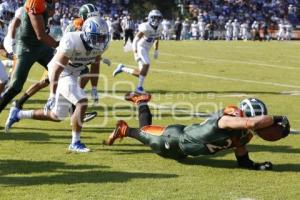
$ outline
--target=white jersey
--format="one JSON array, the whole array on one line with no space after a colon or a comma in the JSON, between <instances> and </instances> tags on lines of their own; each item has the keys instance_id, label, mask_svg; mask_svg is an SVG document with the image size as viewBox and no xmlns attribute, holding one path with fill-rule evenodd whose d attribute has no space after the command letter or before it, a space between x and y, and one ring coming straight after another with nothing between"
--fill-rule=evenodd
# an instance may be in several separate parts
<instances>
[{"instance_id":1,"label":"white jersey","mask_svg":"<svg viewBox=\"0 0 300 200\"><path fill-rule=\"evenodd\" d=\"M70 23L70 21L66 18L62 18L60 21L62 31L64 32L67 27Z\"/></svg>"},{"instance_id":2,"label":"white jersey","mask_svg":"<svg viewBox=\"0 0 300 200\"><path fill-rule=\"evenodd\" d=\"M199 32L199 27L197 23L192 23L191 28L192 35L193 37L197 37Z\"/></svg>"},{"instance_id":3,"label":"white jersey","mask_svg":"<svg viewBox=\"0 0 300 200\"><path fill-rule=\"evenodd\" d=\"M204 32L205 31L205 27L206 25L204 21L200 21L199 23L198 21L199 30L200 32Z\"/></svg>"},{"instance_id":4,"label":"white jersey","mask_svg":"<svg viewBox=\"0 0 300 200\"><path fill-rule=\"evenodd\" d=\"M143 48L150 49L153 45L155 41L155 40L159 39L162 33L162 28L161 24L158 26L156 30L147 22L143 22L145 23L140 24L138 29L139 31L144 33L144 35L138 42L138 48L142 47Z\"/></svg>"},{"instance_id":5,"label":"white jersey","mask_svg":"<svg viewBox=\"0 0 300 200\"><path fill-rule=\"evenodd\" d=\"M162 23L163 31L168 32L170 30L171 26L171 24L169 20L163 20Z\"/></svg>"},{"instance_id":6,"label":"white jersey","mask_svg":"<svg viewBox=\"0 0 300 200\"><path fill-rule=\"evenodd\" d=\"M71 32L64 34L57 49L57 53L61 53L65 55L65 56L69 58L69 62L61 74L61 77L72 75L78 77L80 74L81 70L82 70L88 65L95 62L97 56L102 55L103 51L92 49L91 51L87 51L85 45L82 40L81 35L83 32L79 31L77 32ZM49 71L51 71L51 67L55 61L55 56L48 65L49 69Z\"/></svg>"}]
</instances>

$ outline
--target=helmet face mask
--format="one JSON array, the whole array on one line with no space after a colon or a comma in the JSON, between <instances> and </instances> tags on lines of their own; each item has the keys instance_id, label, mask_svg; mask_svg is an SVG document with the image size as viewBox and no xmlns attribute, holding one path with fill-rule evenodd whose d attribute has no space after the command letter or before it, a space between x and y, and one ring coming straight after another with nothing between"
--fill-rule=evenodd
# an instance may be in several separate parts
<instances>
[{"instance_id":1,"label":"helmet face mask","mask_svg":"<svg viewBox=\"0 0 300 200\"><path fill-rule=\"evenodd\" d=\"M100 18L96 17L92 17L94 18L90 18L84 22L82 29L83 33L83 38L88 46L94 49L98 50L103 51L108 47L109 41L109 37L108 28L106 22Z\"/></svg>"},{"instance_id":2,"label":"helmet face mask","mask_svg":"<svg viewBox=\"0 0 300 200\"><path fill-rule=\"evenodd\" d=\"M159 26L159 25L162 21L163 18L162 15L159 10L154 10L150 11L150 12L148 16L148 20L149 24L155 27Z\"/></svg>"}]
</instances>

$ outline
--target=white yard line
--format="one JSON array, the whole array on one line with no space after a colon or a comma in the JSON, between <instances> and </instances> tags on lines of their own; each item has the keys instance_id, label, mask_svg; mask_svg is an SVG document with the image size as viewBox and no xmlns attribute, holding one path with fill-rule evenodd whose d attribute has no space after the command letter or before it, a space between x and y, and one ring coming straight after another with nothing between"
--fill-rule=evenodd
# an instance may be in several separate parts
<instances>
[{"instance_id":1,"label":"white yard line","mask_svg":"<svg viewBox=\"0 0 300 200\"><path fill-rule=\"evenodd\" d=\"M159 69L155 69L151 68L152 71L169 73L187 75L193 76L202 77L213 79L217 79L221 80L230 81L241 82L254 84L267 85L284 87L291 88L295 88L299 89L300 87L300 86L296 85L287 84L283 83L271 82L259 81L242 79L225 77L223 76L219 76L207 74L201 73L186 72L180 71L174 71Z\"/></svg>"},{"instance_id":2,"label":"white yard line","mask_svg":"<svg viewBox=\"0 0 300 200\"><path fill-rule=\"evenodd\" d=\"M300 87L300 86L296 85L287 84L283 83L271 82L260 81L250 80L244 79L232 78L221 76L207 74L201 73L197 73L181 71L174 71L161 69L151 68L150 70L152 71L164 73L177 74L187 75L194 76L202 77L206 78L223 80L227 81L231 81L247 83L263 85L277 86L291 88L295 88L299 89ZM129 67L136 68L136 66L122 63L124 64L124 65ZM113 62L114 66L115 65L120 63Z\"/></svg>"},{"instance_id":3,"label":"white yard line","mask_svg":"<svg viewBox=\"0 0 300 200\"><path fill-rule=\"evenodd\" d=\"M251 61L240 61L227 59L209 58L197 56L190 56L178 55L170 53L159 53L162 55L174 57L181 57L185 58L190 59L204 60L208 62L214 62L212 63L219 62L224 62L233 63L249 65L254 65L267 67L274 68L283 69L296 70L300 70L300 68L294 67L290 67L286 66L278 65L263 63L255 62Z\"/></svg>"}]
</instances>

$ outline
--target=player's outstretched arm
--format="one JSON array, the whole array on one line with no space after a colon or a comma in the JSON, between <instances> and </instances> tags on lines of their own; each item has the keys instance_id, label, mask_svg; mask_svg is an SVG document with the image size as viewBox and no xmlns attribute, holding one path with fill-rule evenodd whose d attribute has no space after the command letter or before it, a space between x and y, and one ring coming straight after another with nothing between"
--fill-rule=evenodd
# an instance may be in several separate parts
<instances>
[{"instance_id":1,"label":"player's outstretched arm","mask_svg":"<svg viewBox=\"0 0 300 200\"><path fill-rule=\"evenodd\" d=\"M260 116L252 117L238 117L228 116L224 116L219 120L218 124L219 128L226 129L249 129L256 130L268 127L274 124L274 121L272 116L264 115Z\"/></svg>"}]
</instances>

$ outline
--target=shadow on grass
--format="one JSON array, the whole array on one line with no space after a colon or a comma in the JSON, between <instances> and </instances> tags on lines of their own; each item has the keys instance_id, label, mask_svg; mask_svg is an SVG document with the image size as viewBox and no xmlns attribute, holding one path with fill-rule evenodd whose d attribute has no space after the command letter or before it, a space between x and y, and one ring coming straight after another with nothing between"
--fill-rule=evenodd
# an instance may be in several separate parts
<instances>
[{"instance_id":1,"label":"shadow on grass","mask_svg":"<svg viewBox=\"0 0 300 200\"><path fill-rule=\"evenodd\" d=\"M72 131L70 129L69 132L67 134L63 135L52 135L47 133L41 132L28 132L24 131L20 132L14 132L7 134L5 134L0 137L0 141L3 140L13 140L32 141L47 141L59 139L65 139L70 140L71 136L70 132ZM95 137L87 136L86 133L83 137L83 138L88 139L94 138Z\"/></svg>"},{"instance_id":2,"label":"shadow on grass","mask_svg":"<svg viewBox=\"0 0 300 200\"><path fill-rule=\"evenodd\" d=\"M214 168L234 169L237 168L238 168L237 162L234 160L212 159L205 156L201 157L189 157L183 160L177 161L180 163L186 165L193 165L206 166ZM290 163L284 164L279 164L273 163L273 172L300 172L300 164L294 164Z\"/></svg>"},{"instance_id":3,"label":"shadow on grass","mask_svg":"<svg viewBox=\"0 0 300 200\"><path fill-rule=\"evenodd\" d=\"M33 185L56 184L68 184L91 183L104 183L113 182L120 183L129 181L132 179L154 179L171 178L175 178L178 176L174 174L150 173L133 172L111 171L103 171L98 168L104 169L109 167L104 166L88 165L67 165L62 162L55 162L33 161L11 160L2 160L0 167L1 172L0 183L7 186L29 186ZM30 176L27 174L34 173L47 173L51 171L51 174L39 175ZM17 173L17 176L13 175ZM26 176L22 176L23 173Z\"/></svg>"}]
</instances>

